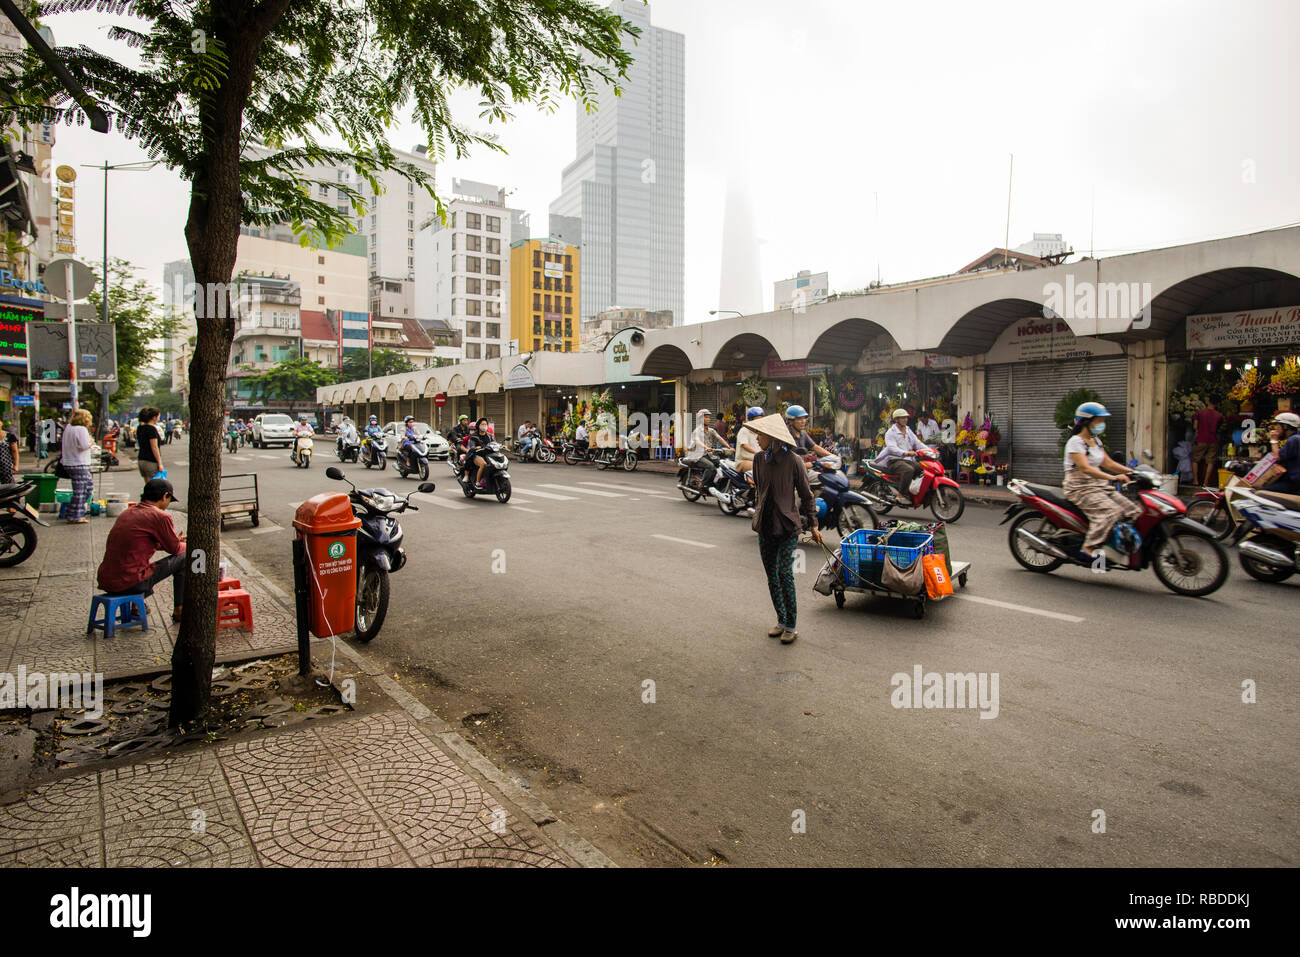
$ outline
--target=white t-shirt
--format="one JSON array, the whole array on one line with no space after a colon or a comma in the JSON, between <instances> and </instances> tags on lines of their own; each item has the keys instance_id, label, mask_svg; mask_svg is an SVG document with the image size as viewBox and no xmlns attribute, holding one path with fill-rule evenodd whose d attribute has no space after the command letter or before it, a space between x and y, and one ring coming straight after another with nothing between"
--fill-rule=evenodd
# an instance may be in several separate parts
<instances>
[{"instance_id":1,"label":"white t-shirt","mask_svg":"<svg viewBox=\"0 0 1300 957\"><path fill-rule=\"evenodd\" d=\"M742 447L747 444L756 448L760 448L756 433L747 426L742 426L737 434L735 446L737 459L744 459L751 458L755 455Z\"/></svg>"},{"instance_id":2,"label":"white t-shirt","mask_svg":"<svg viewBox=\"0 0 1300 957\"><path fill-rule=\"evenodd\" d=\"M583 441L588 439L588 433L585 427L580 424L575 428L575 441Z\"/></svg>"},{"instance_id":3,"label":"white t-shirt","mask_svg":"<svg viewBox=\"0 0 1300 957\"><path fill-rule=\"evenodd\" d=\"M1100 446L1088 444L1080 433L1071 437L1065 445L1064 468L1067 473L1076 467L1071 457L1072 453L1085 453L1088 464L1095 468L1100 468L1105 456L1105 452Z\"/></svg>"}]
</instances>

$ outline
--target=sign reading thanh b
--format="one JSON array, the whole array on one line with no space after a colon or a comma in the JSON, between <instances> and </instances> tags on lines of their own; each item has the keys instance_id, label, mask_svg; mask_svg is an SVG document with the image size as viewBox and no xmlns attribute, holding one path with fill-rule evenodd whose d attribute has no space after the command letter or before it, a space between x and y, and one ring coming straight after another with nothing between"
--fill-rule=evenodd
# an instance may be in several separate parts
<instances>
[{"instance_id":1,"label":"sign reading thanh b","mask_svg":"<svg viewBox=\"0 0 1300 957\"><path fill-rule=\"evenodd\" d=\"M1300 343L1300 305L1279 308L1187 316L1186 324L1186 347L1190 350L1221 349L1279 346Z\"/></svg>"}]
</instances>

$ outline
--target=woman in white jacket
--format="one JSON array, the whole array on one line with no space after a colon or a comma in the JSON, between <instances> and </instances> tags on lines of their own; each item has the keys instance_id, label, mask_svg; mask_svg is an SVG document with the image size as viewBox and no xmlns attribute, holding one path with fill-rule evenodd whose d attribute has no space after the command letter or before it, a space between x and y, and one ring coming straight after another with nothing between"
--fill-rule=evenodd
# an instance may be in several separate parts
<instances>
[{"instance_id":1,"label":"woman in white jacket","mask_svg":"<svg viewBox=\"0 0 1300 957\"><path fill-rule=\"evenodd\" d=\"M93 490L93 482L90 471L92 442L89 430L93 420L88 410L78 409L72 413L70 422L63 432L61 461L70 476L72 484L72 496L67 508L66 517L69 524L80 524L88 521L85 517L85 506Z\"/></svg>"}]
</instances>

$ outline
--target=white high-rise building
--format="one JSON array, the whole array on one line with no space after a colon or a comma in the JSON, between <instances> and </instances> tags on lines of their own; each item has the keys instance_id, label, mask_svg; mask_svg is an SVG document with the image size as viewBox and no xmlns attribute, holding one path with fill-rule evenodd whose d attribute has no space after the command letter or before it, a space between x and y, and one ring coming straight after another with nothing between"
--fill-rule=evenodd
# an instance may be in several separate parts
<instances>
[{"instance_id":1,"label":"white high-rise building","mask_svg":"<svg viewBox=\"0 0 1300 957\"><path fill-rule=\"evenodd\" d=\"M516 230L526 236L529 224L526 214L506 206L507 190L493 185L458 179L453 180L453 199L447 204L448 220L445 226L434 214L418 232L414 242L415 273L414 316L422 320L442 319L460 333L464 359L490 359L510 354L510 243Z\"/></svg>"},{"instance_id":2,"label":"white high-rise building","mask_svg":"<svg viewBox=\"0 0 1300 957\"><path fill-rule=\"evenodd\" d=\"M577 111L577 158L563 170L561 195L550 204L549 235L581 249L580 297L584 315L596 315L617 304L651 310L671 310L676 325L684 319L684 121L685 69L684 35L650 25L650 7L641 0L611 0L610 9L642 29L638 42L624 36L624 47L634 58L620 98L608 87L598 92L596 112Z\"/></svg>"}]
</instances>

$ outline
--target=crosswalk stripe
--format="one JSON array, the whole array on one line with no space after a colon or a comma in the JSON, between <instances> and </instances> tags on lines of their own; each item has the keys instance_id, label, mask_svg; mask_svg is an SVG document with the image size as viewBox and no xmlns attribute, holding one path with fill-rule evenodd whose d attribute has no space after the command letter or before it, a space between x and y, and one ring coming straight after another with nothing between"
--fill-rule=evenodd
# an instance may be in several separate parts
<instances>
[{"instance_id":1,"label":"crosswalk stripe","mask_svg":"<svg viewBox=\"0 0 1300 957\"><path fill-rule=\"evenodd\" d=\"M640 493L651 494L655 493L640 486L620 484L587 481L577 483L580 485L619 490L625 492L631 491Z\"/></svg>"},{"instance_id":2,"label":"crosswalk stripe","mask_svg":"<svg viewBox=\"0 0 1300 957\"><path fill-rule=\"evenodd\" d=\"M463 509L473 507L467 504L458 502L448 499L441 498L433 495L421 495L416 501L422 504L426 503L445 508L452 509Z\"/></svg>"},{"instance_id":3,"label":"crosswalk stripe","mask_svg":"<svg viewBox=\"0 0 1300 957\"><path fill-rule=\"evenodd\" d=\"M516 490L523 492L527 495L545 499L561 501L570 501L577 500L575 496L563 495L557 494L550 492L545 492L535 489L521 489Z\"/></svg>"},{"instance_id":4,"label":"crosswalk stripe","mask_svg":"<svg viewBox=\"0 0 1300 957\"><path fill-rule=\"evenodd\" d=\"M516 505L515 505L513 498L509 504L516 510L537 514L542 514L539 510Z\"/></svg>"},{"instance_id":5,"label":"crosswalk stripe","mask_svg":"<svg viewBox=\"0 0 1300 957\"><path fill-rule=\"evenodd\" d=\"M544 487L549 488L575 492L583 494L604 497L625 497L624 493L617 493L573 486L568 486L555 484L543 483Z\"/></svg>"},{"instance_id":6,"label":"crosswalk stripe","mask_svg":"<svg viewBox=\"0 0 1300 957\"><path fill-rule=\"evenodd\" d=\"M278 456L259 454L257 458L265 460L277 460L283 457L282 456Z\"/></svg>"},{"instance_id":7,"label":"crosswalk stripe","mask_svg":"<svg viewBox=\"0 0 1300 957\"><path fill-rule=\"evenodd\" d=\"M651 537L672 542L690 545L703 548L712 548L717 547L713 544L706 543L673 537L660 534L653 534Z\"/></svg>"}]
</instances>

